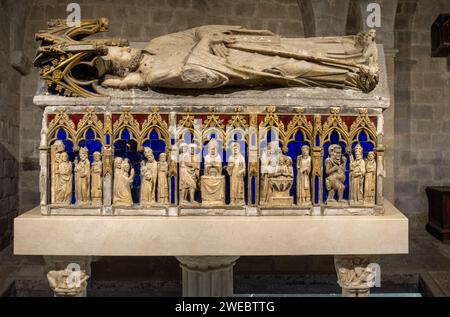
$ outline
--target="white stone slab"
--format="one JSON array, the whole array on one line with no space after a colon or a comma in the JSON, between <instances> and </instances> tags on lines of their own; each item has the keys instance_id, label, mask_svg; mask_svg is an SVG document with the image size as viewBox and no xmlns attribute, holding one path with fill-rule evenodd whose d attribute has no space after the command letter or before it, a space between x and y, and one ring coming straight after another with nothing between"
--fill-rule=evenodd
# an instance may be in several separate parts
<instances>
[{"instance_id":1,"label":"white stone slab","mask_svg":"<svg viewBox=\"0 0 450 317\"><path fill-rule=\"evenodd\" d=\"M217 216L154 217L130 216L117 216L113 217L95 216L84 217L76 216L55 217L41 215L38 207L16 218L14 224L14 253L18 255L145 256L173 256L280 255L404 254L408 252L408 219L390 203L385 202L386 213L382 216L316 216L312 217L296 216L265 216L261 217Z\"/></svg>"}]
</instances>

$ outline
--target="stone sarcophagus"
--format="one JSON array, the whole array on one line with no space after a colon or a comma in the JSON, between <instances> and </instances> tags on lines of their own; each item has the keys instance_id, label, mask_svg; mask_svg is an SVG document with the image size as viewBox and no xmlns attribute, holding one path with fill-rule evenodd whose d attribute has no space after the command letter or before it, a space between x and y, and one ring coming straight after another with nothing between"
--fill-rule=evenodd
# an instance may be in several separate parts
<instances>
[{"instance_id":1,"label":"stone sarcophagus","mask_svg":"<svg viewBox=\"0 0 450 317\"><path fill-rule=\"evenodd\" d=\"M375 32L342 37L291 39L282 38L270 32L229 26L206 26L153 39L144 49L138 42L130 45L125 40L83 40L87 36L107 29L107 20L83 21L79 27L69 27L62 21L51 21L48 30L38 33L37 38L42 41L35 61L43 81L34 99L35 104L44 109L40 149L41 174L40 181L42 213L46 215L141 215L145 216L220 215L337 215L382 214L384 168L383 111L390 105L382 47L375 44Z\"/></svg>"}]
</instances>

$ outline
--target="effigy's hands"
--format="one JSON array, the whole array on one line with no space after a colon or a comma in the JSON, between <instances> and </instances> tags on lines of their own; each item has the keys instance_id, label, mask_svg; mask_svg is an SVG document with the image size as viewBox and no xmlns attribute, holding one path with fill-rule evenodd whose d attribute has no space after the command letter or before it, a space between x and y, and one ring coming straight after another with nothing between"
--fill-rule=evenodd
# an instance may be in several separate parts
<instances>
[{"instance_id":1,"label":"effigy's hands","mask_svg":"<svg viewBox=\"0 0 450 317\"><path fill-rule=\"evenodd\" d=\"M231 35L224 33L214 32L209 36L210 46L211 49L214 55L224 58L225 58L229 55L229 51L226 45L236 43L236 38L232 35Z\"/></svg>"}]
</instances>

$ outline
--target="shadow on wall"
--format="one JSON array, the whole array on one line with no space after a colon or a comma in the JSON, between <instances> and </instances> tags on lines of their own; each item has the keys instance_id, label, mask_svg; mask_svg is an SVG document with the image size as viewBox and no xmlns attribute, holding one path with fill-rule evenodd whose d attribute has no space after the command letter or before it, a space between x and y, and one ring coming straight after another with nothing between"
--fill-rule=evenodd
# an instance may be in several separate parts
<instances>
[{"instance_id":1,"label":"shadow on wall","mask_svg":"<svg viewBox=\"0 0 450 317\"><path fill-rule=\"evenodd\" d=\"M0 251L11 243L13 234L13 219L18 215L18 167L19 165L17 159L5 148L3 144L0 144Z\"/></svg>"}]
</instances>

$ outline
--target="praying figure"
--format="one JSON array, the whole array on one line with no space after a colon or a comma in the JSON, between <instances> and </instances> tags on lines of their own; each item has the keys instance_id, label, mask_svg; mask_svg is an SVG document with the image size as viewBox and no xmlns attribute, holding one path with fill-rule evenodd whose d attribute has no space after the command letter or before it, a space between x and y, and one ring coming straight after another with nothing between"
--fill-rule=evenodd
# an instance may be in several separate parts
<instances>
[{"instance_id":1,"label":"praying figure","mask_svg":"<svg viewBox=\"0 0 450 317\"><path fill-rule=\"evenodd\" d=\"M364 194L363 190L364 184L364 177L366 172L365 167L365 163L363 157L363 150L359 143L354 148L355 157L350 156L350 182L351 180L350 189L350 203L363 203Z\"/></svg>"},{"instance_id":2,"label":"praying figure","mask_svg":"<svg viewBox=\"0 0 450 317\"><path fill-rule=\"evenodd\" d=\"M123 159L115 158L115 172L113 204L115 205L128 206L132 206L133 202L131 192L131 185L134 179L135 173L134 169L131 167L128 159Z\"/></svg>"},{"instance_id":3,"label":"praying figure","mask_svg":"<svg viewBox=\"0 0 450 317\"><path fill-rule=\"evenodd\" d=\"M76 204L87 204L90 200L90 163L88 157L88 149L85 147L81 147L79 153L80 160L76 159L75 162L75 184Z\"/></svg>"},{"instance_id":4,"label":"praying figure","mask_svg":"<svg viewBox=\"0 0 450 317\"><path fill-rule=\"evenodd\" d=\"M310 178L311 168L311 162L310 149L308 145L304 145L301 149L301 154L297 158L297 199L299 205L304 204L309 204L311 201Z\"/></svg>"},{"instance_id":5,"label":"praying figure","mask_svg":"<svg viewBox=\"0 0 450 317\"><path fill-rule=\"evenodd\" d=\"M156 186L158 170L157 162L155 159L152 149L149 147L144 147L144 155L147 160L146 162L144 161L141 162L141 175L142 177L141 182L141 186L140 199L141 205L149 205L154 204L156 200L155 196L156 192Z\"/></svg>"},{"instance_id":6,"label":"praying figure","mask_svg":"<svg viewBox=\"0 0 450 317\"><path fill-rule=\"evenodd\" d=\"M369 152L365 163L366 175L365 173L364 194L364 202L369 204L373 204L375 203L376 191L376 172L377 166L375 158L375 154L372 150L371 152Z\"/></svg>"},{"instance_id":7,"label":"praying figure","mask_svg":"<svg viewBox=\"0 0 450 317\"><path fill-rule=\"evenodd\" d=\"M216 139L212 139L208 144L208 148L209 152L205 157L205 169L204 174L201 178L201 182L202 204L225 204L225 179L222 173L222 159L218 151L218 143Z\"/></svg>"},{"instance_id":8,"label":"praying figure","mask_svg":"<svg viewBox=\"0 0 450 317\"><path fill-rule=\"evenodd\" d=\"M328 149L329 157L325 161L325 172L327 176L325 180L326 189L328 192L327 204L331 202L334 203L336 202L335 198L336 192L338 197L338 201L342 203L346 201L343 198L345 187L345 174L347 158L342 155L342 150L339 144L331 144Z\"/></svg>"},{"instance_id":9,"label":"praying figure","mask_svg":"<svg viewBox=\"0 0 450 317\"><path fill-rule=\"evenodd\" d=\"M200 174L200 161L198 157L195 152L196 148L195 144L188 145L183 142L180 146L181 151L179 164L180 168L180 174L179 178L180 188L180 202L185 204L190 202L191 204L195 202L195 193L198 187L198 182Z\"/></svg>"},{"instance_id":10,"label":"praying figure","mask_svg":"<svg viewBox=\"0 0 450 317\"><path fill-rule=\"evenodd\" d=\"M52 186L55 186L55 204L64 204L68 205L71 203L72 193L72 184L73 180L72 171L72 164L69 160L68 154L65 152L61 152L63 153L59 153L57 170L56 168L55 173L55 177L56 183Z\"/></svg>"},{"instance_id":11,"label":"praying figure","mask_svg":"<svg viewBox=\"0 0 450 317\"><path fill-rule=\"evenodd\" d=\"M245 198L244 190L245 192L244 179L246 171L245 158L241 153L239 143L235 142L231 145L232 153L229 159L226 169L230 177L230 203L233 205L241 205L245 204Z\"/></svg>"},{"instance_id":12,"label":"praying figure","mask_svg":"<svg viewBox=\"0 0 450 317\"><path fill-rule=\"evenodd\" d=\"M167 161L167 157L166 153L161 153L159 157L159 161L157 165L158 173L158 177L157 181L158 187L157 186L158 198L158 203L164 204L168 204L169 202L168 178L169 165Z\"/></svg>"},{"instance_id":13,"label":"praying figure","mask_svg":"<svg viewBox=\"0 0 450 317\"><path fill-rule=\"evenodd\" d=\"M95 205L101 205L102 203L102 190L103 186L102 181L102 170L103 172L102 166L101 153L99 152L95 152L94 151L93 156L94 161L91 165L91 194L92 204Z\"/></svg>"}]
</instances>

